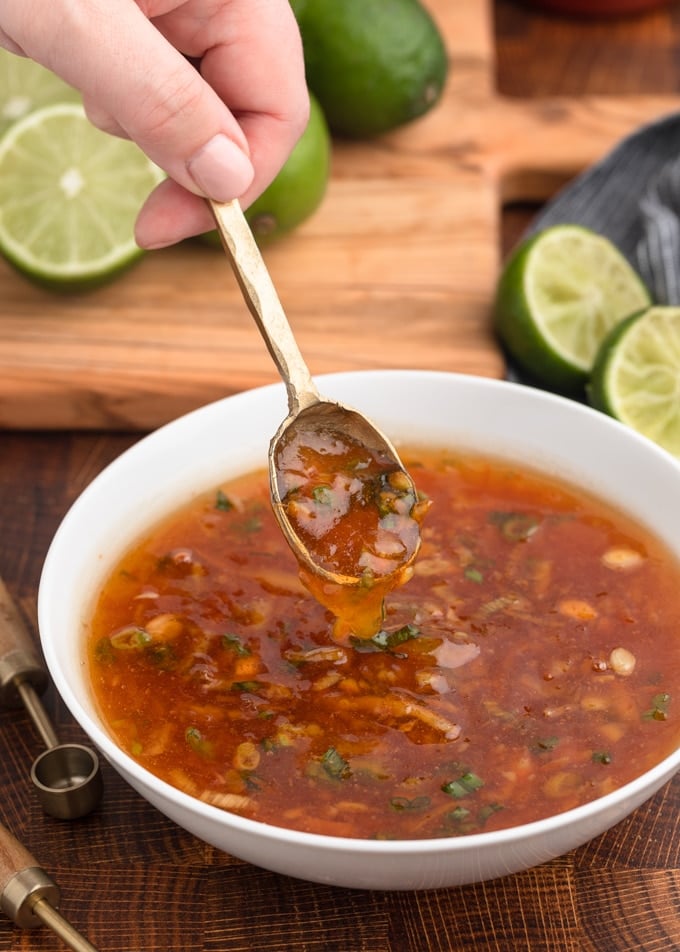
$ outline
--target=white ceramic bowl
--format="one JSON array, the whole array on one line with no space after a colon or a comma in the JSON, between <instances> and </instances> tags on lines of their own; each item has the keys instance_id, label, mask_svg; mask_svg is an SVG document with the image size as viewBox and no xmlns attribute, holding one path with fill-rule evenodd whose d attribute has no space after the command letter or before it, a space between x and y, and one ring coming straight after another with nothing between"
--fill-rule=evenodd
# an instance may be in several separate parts
<instances>
[{"instance_id":1,"label":"white ceramic bowl","mask_svg":"<svg viewBox=\"0 0 680 952\"><path fill-rule=\"evenodd\" d=\"M46 559L39 594L39 623L43 649L52 679L73 715L112 766L145 798L182 827L220 849L268 869L314 881L350 887L378 889L438 888L484 880L533 866L570 850L612 826L651 796L680 767L680 750L619 790L579 808L520 827L462 837L419 841L371 841L294 832L230 814L184 794L153 776L118 748L100 719L90 692L84 660L84 632L97 590L124 550L147 528L182 503L230 477L264 465L268 441L288 411L283 386L276 385L233 396L185 416L140 441L100 474L78 499L59 528ZM382 371L331 375L318 379L322 392L364 411L396 441L459 447L525 462L599 494L643 523L680 557L680 464L653 444L601 414L565 399L510 383L442 373Z\"/></svg>"}]
</instances>

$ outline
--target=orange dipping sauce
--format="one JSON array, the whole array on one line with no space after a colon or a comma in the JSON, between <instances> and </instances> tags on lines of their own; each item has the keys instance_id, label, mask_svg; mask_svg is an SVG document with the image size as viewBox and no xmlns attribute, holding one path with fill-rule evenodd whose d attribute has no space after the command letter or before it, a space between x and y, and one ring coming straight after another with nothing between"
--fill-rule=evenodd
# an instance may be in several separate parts
<instances>
[{"instance_id":1,"label":"orange dipping sauce","mask_svg":"<svg viewBox=\"0 0 680 952\"><path fill-rule=\"evenodd\" d=\"M266 473L248 474L181 508L125 555L102 589L90 627L87 650L90 681L104 721L120 746L152 773L206 802L273 825L333 835L403 839L456 836L521 824L567 810L612 791L661 760L680 743L677 695L680 678L680 566L648 532L602 502L554 479L503 462L415 448L402 454L423 495L434 502L422 529L422 545L411 581L386 596L384 621L376 635L335 640L333 616L300 583L296 562L272 514Z\"/></svg>"}]
</instances>

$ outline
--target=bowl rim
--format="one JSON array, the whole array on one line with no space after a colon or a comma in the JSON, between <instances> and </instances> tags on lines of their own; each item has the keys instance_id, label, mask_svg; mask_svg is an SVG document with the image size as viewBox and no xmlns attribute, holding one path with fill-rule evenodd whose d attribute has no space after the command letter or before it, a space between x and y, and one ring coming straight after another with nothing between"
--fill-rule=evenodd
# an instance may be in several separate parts
<instances>
[{"instance_id":1,"label":"bowl rim","mask_svg":"<svg viewBox=\"0 0 680 952\"><path fill-rule=\"evenodd\" d=\"M614 824L628 814L627 800L639 805L654 794L680 767L680 746L639 776L609 793L574 808L526 823L501 829L457 836L382 840L329 835L296 830L241 816L219 808L184 792L156 776L127 754L84 708L62 666L54 643L42 636L48 625L43 623L52 600L59 597L57 587L58 571L54 570L64 540L70 530L72 516L90 497L99 493L101 486L135 461L139 453L191 428L196 419L210 420L213 414L219 416L224 405L253 399L253 395L286 394L282 383L274 383L233 394L200 407L169 422L144 436L109 463L82 491L67 512L54 535L45 558L39 584L38 611L40 639L50 674L61 697L76 721L114 767L118 764L137 784L192 814L263 839L339 853L349 851L372 855L447 854L511 844L547 835L578 823L584 828L601 813L611 813ZM645 453L654 455L662 464L674 469L680 480L680 462L655 444L613 419L571 399L518 382L445 371L395 370L378 369L315 375L314 379L320 389L364 378L392 378L404 382L418 379L426 383L442 377L473 388L520 392L550 406L561 407L563 411L598 419L597 425L613 431L622 430L631 445L638 443Z\"/></svg>"}]
</instances>

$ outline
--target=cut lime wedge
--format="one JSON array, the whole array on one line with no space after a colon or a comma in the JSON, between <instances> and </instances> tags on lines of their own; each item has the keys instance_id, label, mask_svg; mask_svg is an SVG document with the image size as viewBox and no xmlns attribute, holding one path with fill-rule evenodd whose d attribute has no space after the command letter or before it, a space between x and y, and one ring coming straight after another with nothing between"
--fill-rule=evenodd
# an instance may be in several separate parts
<instances>
[{"instance_id":1,"label":"cut lime wedge","mask_svg":"<svg viewBox=\"0 0 680 952\"><path fill-rule=\"evenodd\" d=\"M134 239L134 222L144 199L164 175L132 142L110 136L90 125L80 104L60 103L35 111L12 125L0 140L0 251L22 273L42 284L72 288L87 287L110 279L142 254Z\"/></svg>"},{"instance_id":2,"label":"cut lime wedge","mask_svg":"<svg viewBox=\"0 0 680 952\"><path fill-rule=\"evenodd\" d=\"M636 272L613 244L606 238L578 225L558 225L546 229L522 243L508 261L498 284L495 308L495 328L509 354L530 377L551 389L572 392L582 388L592 367L599 345L610 329L627 316L651 303L649 293Z\"/></svg>"},{"instance_id":3,"label":"cut lime wedge","mask_svg":"<svg viewBox=\"0 0 680 952\"><path fill-rule=\"evenodd\" d=\"M593 406L611 415L663 447L675 456L680 458L680 307L656 306L629 317L615 328L603 341L596 359L588 389L589 399Z\"/></svg>"},{"instance_id":4,"label":"cut lime wedge","mask_svg":"<svg viewBox=\"0 0 680 952\"><path fill-rule=\"evenodd\" d=\"M22 118L30 112L49 104L67 101L80 101L80 94L55 75L30 59L13 54L0 47L0 135L15 121Z\"/></svg>"}]
</instances>

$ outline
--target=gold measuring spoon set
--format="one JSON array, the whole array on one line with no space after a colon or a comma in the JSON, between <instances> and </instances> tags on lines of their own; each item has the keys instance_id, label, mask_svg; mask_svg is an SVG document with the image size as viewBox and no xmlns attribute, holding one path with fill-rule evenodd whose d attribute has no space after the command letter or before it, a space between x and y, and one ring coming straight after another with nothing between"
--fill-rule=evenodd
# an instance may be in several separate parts
<instances>
[{"instance_id":1,"label":"gold measuring spoon set","mask_svg":"<svg viewBox=\"0 0 680 952\"><path fill-rule=\"evenodd\" d=\"M43 809L57 819L74 819L90 813L100 802L103 791L99 760L93 749L77 744L61 744L39 697L48 684L47 673L37 657L29 634L4 584L0 578L0 706L10 708L24 705L47 749L31 765L31 778ZM4 826L0 825L0 910L24 930L46 925L74 952L97 952L96 948L64 919L57 910L60 896L59 888L32 856Z\"/></svg>"}]
</instances>

